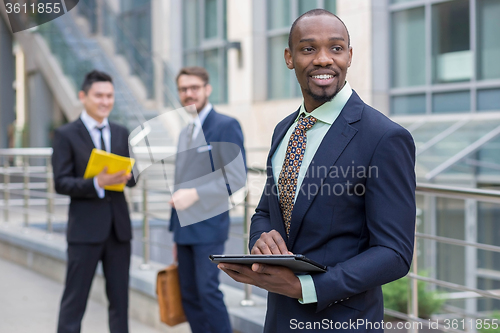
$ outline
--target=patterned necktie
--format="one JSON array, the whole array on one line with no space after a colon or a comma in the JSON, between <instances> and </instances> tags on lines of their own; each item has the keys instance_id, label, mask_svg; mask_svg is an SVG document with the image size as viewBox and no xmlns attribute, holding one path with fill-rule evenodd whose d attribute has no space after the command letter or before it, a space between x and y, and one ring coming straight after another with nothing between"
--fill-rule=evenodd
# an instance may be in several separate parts
<instances>
[{"instance_id":1,"label":"patterned necktie","mask_svg":"<svg viewBox=\"0 0 500 333\"><path fill-rule=\"evenodd\" d=\"M301 115L295 128L288 142L285 159L278 180L279 199L285 225L287 236L289 235L291 217L296 193L298 176L304 155L307 140L306 131L312 128L318 119L311 116L304 118L304 115Z\"/></svg>"},{"instance_id":2,"label":"patterned necktie","mask_svg":"<svg viewBox=\"0 0 500 333\"><path fill-rule=\"evenodd\" d=\"M100 132L100 136L101 150L107 151L106 148L103 136L103 129L107 126L104 126L100 127L96 127Z\"/></svg>"}]
</instances>

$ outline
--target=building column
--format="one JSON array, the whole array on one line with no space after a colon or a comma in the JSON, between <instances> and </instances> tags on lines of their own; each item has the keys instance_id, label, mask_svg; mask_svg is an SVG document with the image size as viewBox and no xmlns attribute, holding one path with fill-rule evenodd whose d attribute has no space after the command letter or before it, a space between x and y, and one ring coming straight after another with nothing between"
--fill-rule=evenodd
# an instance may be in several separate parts
<instances>
[{"instance_id":1,"label":"building column","mask_svg":"<svg viewBox=\"0 0 500 333\"><path fill-rule=\"evenodd\" d=\"M478 205L477 201L472 199L467 199L465 202L465 241L473 243L477 243L477 227ZM477 270L478 266L477 259L477 248L470 246L465 246L465 286L469 288L477 288ZM467 298L465 302L465 310L469 313L477 313L477 298Z\"/></svg>"},{"instance_id":2,"label":"building column","mask_svg":"<svg viewBox=\"0 0 500 333\"><path fill-rule=\"evenodd\" d=\"M9 28L4 21L3 18L0 18L0 99L0 148L9 148L9 132L13 133L13 128L9 131L9 127L15 122L15 91L13 86L15 79L15 58L13 54L13 37Z\"/></svg>"},{"instance_id":3,"label":"building column","mask_svg":"<svg viewBox=\"0 0 500 333\"><path fill-rule=\"evenodd\" d=\"M50 140L49 136L53 125L54 103L54 99L50 89L40 72L36 72L33 74L28 76L27 82L28 86L28 112L27 127L29 128L28 135L28 143L29 147L46 147L50 146Z\"/></svg>"},{"instance_id":4,"label":"building column","mask_svg":"<svg viewBox=\"0 0 500 333\"><path fill-rule=\"evenodd\" d=\"M373 65L372 54L373 50L372 41L372 33L373 29L372 18L372 0L337 0L337 14L343 21L348 28L353 49L353 57L352 64L348 71L347 79L352 87L367 104L372 104L373 91L372 86ZM378 52L380 46L377 41L376 47Z\"/></svg>"}]
</instances>

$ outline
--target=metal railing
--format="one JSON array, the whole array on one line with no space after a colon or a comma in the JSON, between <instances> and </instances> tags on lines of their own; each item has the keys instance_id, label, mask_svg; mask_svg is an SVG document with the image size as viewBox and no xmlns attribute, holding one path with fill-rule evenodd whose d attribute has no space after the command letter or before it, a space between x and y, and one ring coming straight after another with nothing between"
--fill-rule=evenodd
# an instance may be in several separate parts
<instances>
[{"instance_id":1,"label":"metal railing","mask_svg":"<svg viewBox=\"0 0 500 333\"><path fill-rule=\"evenodd\" d=\"M40 214L45 215L46 229L49 234L53 232L53 222L58 218L65 218L55 214L54 207L56 203L60 205L67 205L70 200L66 197L55 194L53 180L53 175L51 162L52 148L20 148L18 149L0 149L0 157L2 160L0 174L2 177L1 192L3 196L3 222L8 224L11 220L11 213L21 213L23 225L26 229L30 224L30 214L40 216ZM33 208L42 206L44 210ZM37 161L32 164L31 161Z\"/></svg>"},{"instance_id":2,"label":"metal railing","mask_svg":"<svg viewBox=\"0 0 500 333\"><path fill-rule=\"evenodd\" d=\"M67 197L59 195L54 192L51 162L52 148L27 148L25 149L0 149L0 173L2 180L0 187L2 198L3 222L8 225L14 219L21 219L23 226L27 228L31 225L30 216L36 215L40 224L41 212L45 215L46 230L49 234L53 232L53 221L66 221L66 213L55 214L55 207L67 205L69 201ZM148 180L153 180L157 175L142 175L138 187L128 193L129 203L135 208L132 212L142 214L142 234L143 262L141 267L145 269L150 268L150 247L161 243L151 241L149 221L153 219L166 221L164 207L162 212L152 208L158 202L165 203L170 194L167 188L159 188L148 184ZM419 318L418 307L417 281L423 281L430 285L462 292L464 299L469 300L483 299L500 300L500 290L483 290L478 288L418 274L419 260L416 241L416 246L412 268L408 275L410 286L408 314L386 309L386 314L404 320L426 324L427 320ZM430 198L449 198L468 201L500 204L500 191L456 187L431 184L418 184L416 193ZM435 233L416 232L416 239L492 252L500 254L500 246L455 238L439 236ZM243 230L241 234L231 234L231 236L241 238L244 244L243 251L248 254L249 225L251 212L255 207L247 193L243 205ZM483 315L476 311L469 312L448 306L450 313L443 315L449 318L481 318ZM253 306L251 286L244 286L245 296L241 303L245 306ZM249 175L263 174L263 169L249 168ZM451 332L464 332L453 328L445 329L444 325L440 324L440 329ZM173 170L172 160L166 164ZM12 213L21 214L13 218ZM262 152L261 149L248 152ZM141 152L136 157L141 160ZM162 176L165 170L161 170Z\"/></svg>"}]
</instances>

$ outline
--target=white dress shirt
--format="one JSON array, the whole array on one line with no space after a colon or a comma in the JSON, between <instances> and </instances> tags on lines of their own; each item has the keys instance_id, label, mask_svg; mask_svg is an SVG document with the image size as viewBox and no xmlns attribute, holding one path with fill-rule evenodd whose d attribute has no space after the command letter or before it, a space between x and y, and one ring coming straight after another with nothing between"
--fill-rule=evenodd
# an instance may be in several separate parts
<instances>
[{"instance_id":1,"label":"white dress shirt","mask_svg":"<svg viewBox=\"0 0 500 333\"><path fill-rule=\"evenodd\" d=\"M195 139L199 133L204 122L206 118L212 109L213 107L211 103L207 103L205 107L198 113L196 117L194 117L192 123L191 121L189 125L194 124L194 127L192 135L191 140Z\"/></svg>"},{"instance_id":2,"label":"white dress shirt","mask_svg":"<svg viewBox=\"0 0 500 333\"><path fill-rule=\"evenodd\" d=\"M111 135L109 123L107 117L100 124L94 119L84 110L81 114L80 118L84 124L90 135L95 147L109 152L111 145ZM97 180L97 175L93 180L94 186L99 198L104 198L105 194L105 190L99 186ZM101 132L98 128L105 126L102 132L103 139L106 147L101 147Z\"/></svg>"}]
</instances>

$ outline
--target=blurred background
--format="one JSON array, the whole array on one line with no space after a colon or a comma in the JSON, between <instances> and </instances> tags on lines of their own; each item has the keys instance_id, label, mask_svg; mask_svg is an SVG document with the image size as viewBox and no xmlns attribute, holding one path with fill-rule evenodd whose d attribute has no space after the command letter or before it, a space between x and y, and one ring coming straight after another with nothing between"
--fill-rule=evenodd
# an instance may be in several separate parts
<instances>
[{"instance_id":1,"label":"blurred background","mask_svg":"<svg viewBox=\"0 0 500 333\"><path fill-rule=\"evenodd\" d=\"M50 161L53 129L78 117L82 109L76 96L85 73L95 68L111 73L115 83L116 102L111 118L132 130L146 121L180 106L174 77L181 66L200 65L209 71L213 88L211 100L217 110L237 118L242 126L248 153L249 191L243 204L232 211L233 223L226 253L242 253L245 249L247 224L259 197L265 180L264 168L273 130L277 123L301 104L301 93L293 72L286 68L283 57L291 24L299 15L313 8L324 8L340 16L349 29L354 59L347 79L363 100L412 132L417 146L418 209L417 213L418 239L414 271L396 299L406 297L402 307L391 309L406 314L406 319L419 317L415 300L431 296L439 300L435 310L420 316L441 319L491 318L500 307L500 85L500 0L80 0L72 10L51 22L13 34L3 7L0 16L0 142L3 224L63 236L68 199L53 194ZM134 251L146 268L154 262L170 263L171 236L166 229L169 214L168 199L171 194L161 181L165 168L150 168L139 188L127 192L133 213L135 230ZM168 122L152 128L150 148L173 155L178 133L187 121L183 116L174 116ZM148 147L139 147L136 152L139 158L148 158ZM171 159L165 167L168 175L173 172ZM228 279L222 279L225 284L242 289ZM266 297L262 291L254 289L254 296ZM42 274L51 276L41 268L36 268ZM250 300L247 289L243 299Z\"/></svg>"}]
</instances>

